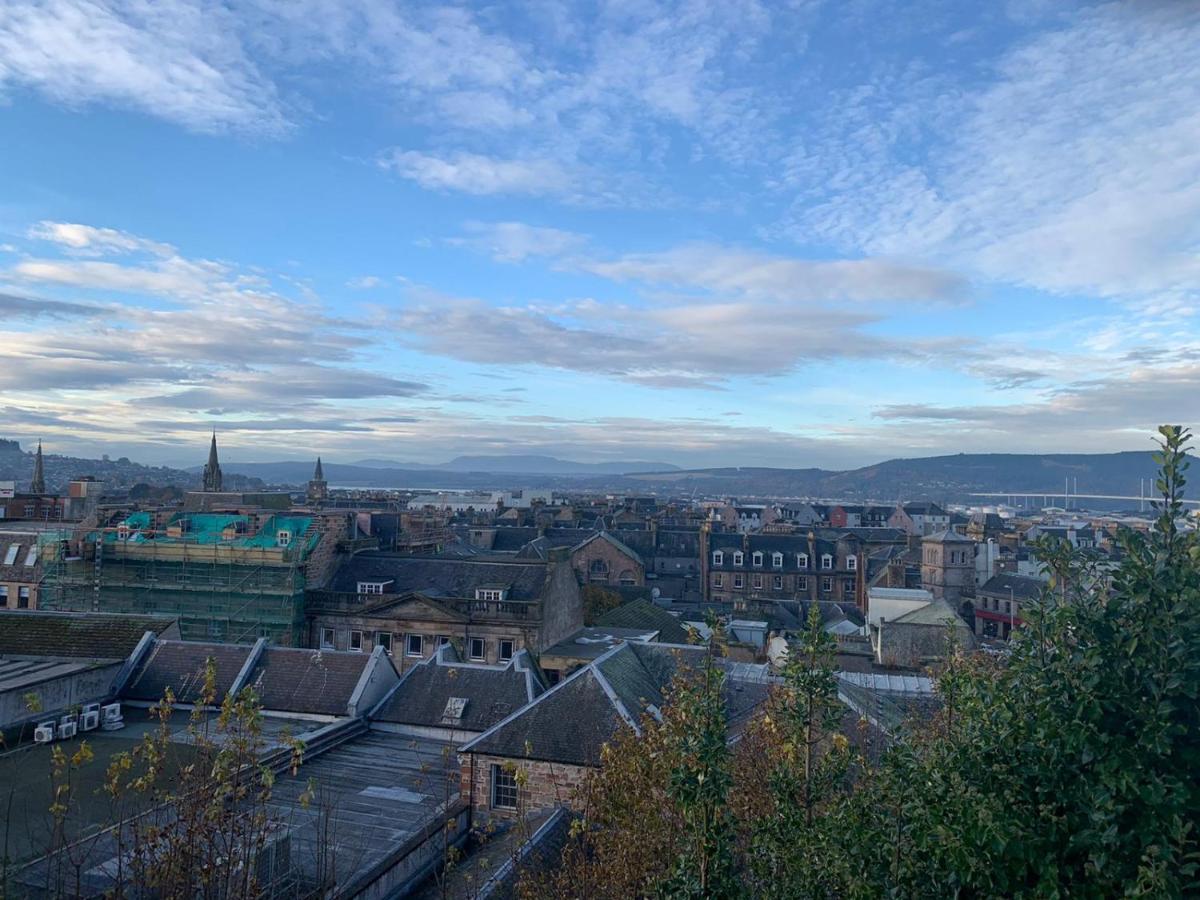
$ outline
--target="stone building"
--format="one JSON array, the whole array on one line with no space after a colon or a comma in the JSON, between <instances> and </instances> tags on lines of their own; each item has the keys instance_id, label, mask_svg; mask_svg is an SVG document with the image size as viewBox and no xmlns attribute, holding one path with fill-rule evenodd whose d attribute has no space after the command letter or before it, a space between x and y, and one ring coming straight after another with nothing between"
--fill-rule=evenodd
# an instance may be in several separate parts
<instances>
[{"instance_id":1,"label":"stone building","mask_svg":"<svg viewBox=\"0 0 1200 900\"><path fill-rule=\"evenodd\" d=\"M39 534L35 532L0 531L0 609L37 609L40 586L44 574L39 543Z\"/></svg>"},{"instance_id":2,"label":"stone building","mask_svg":"<svg viewBox=\"0 0 1200 900\"><path fill-rule=\"evenodd\" d=\"M379 645L392 654L402 669L434 654L443 643L452 642L466 662L507 663L523 648L538 652L583 627L583 605L579 586L565 551L557 551L547 560L424 557L381 552L362 552L342 560L327 589L308 592L308 638L310 647L368 652Z\"/></svg>"},{"instance_id":3,"label":"stone building","mask_svg":"<svg viewBox=\"0 0 1200 900\"><path fill-rule=\"evenodd\" d=\"M975 582L975 555L976 543L969 538L952 530L948 529L923 537L921 543L921 584L937 599L944 599L952 606L957 606L962 599L973 595Z\"/></svg>"},{"instance_id":4,"label":"stone building","mask_svg":"<svg viewBox=\"0 0 1200 900\"><path fill-rule=\"evenodd\" d=\"M614 587L618 586L629 587L645 585L645 566L641 556L606 530L594 533L571 550L570 561L580 583Z\"/></svg>"},{"instance_id":5,"label":"stone building","mask_svg":"<svg viewBox=\"0 0 1200 900\"><path fill-rule=\"evenodd\" d=\"M311 504L321 504L329 499L328 484L324 477L321 458L317 457L313 477L308 483L306 493L306 499Z\"/></svg>"}]
</instances>

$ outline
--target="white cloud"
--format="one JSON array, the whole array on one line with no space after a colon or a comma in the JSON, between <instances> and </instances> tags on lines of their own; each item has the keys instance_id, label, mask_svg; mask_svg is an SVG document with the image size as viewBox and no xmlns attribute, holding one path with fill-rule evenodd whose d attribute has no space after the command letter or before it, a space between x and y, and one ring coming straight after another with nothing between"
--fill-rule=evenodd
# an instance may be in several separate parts
<instances>
[{"instance_id":1,"label":"white cloud","mask_svg":"<svg viewBox=\"0 0 1200 900\"><path fill-rule=\"evenodd\" d=\"M6 0L0 3L0 86L28 86L67 106L108 103L140 110L200 132L234 131L277 135L288 129L288 121L273 84L246 55L238 36L238 24L226 8L189 0Z\"/></svg>"},{"instance_id":2,"label":"white cloud","mask_svg":"<svg viewBox=\"0 0 1200 900\"><path fill-rule=\"evenodd\" d=\"M367 276L362 276L350 279L346 282L347 286L356 289L372 289L379 286L383 283L383 279L377 276L369 275Z\"/></svg>"},{"instance_id":3,"label":"white cloud","mask_svg":"<svg viewBox=\"0 0 1200 900\"><path fill-rule=\"evenodd\" d=\"M546 195L567 193L572 189L572 178L556 163L549 160L506 159L462 152L440 156L409 150L393 150L379 157L379 166L430 190L450 190L479 195L505 194Z\"/></svg>"},{"instance_id":4,"label":"white cloud","mask_svg":"<svg viewBox=\"0 0 1200 900\"><path fill-rule=\"evenodd\" d=\"M509 263L521 262L531 257L558 257L578 249L586 243L585 236L564 230L509 221L492 223L468 222L463 226L469 237L448 239L448 243L471 247L487 254L497 261Z\"/></svg>"}]
</instances>

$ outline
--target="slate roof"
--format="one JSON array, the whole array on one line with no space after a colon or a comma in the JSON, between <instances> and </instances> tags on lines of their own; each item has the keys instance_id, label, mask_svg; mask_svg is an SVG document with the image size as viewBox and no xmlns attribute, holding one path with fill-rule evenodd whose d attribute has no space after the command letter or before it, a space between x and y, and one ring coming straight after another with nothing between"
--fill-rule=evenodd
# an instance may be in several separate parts
<instances>
[{"instance_id":1,"label":"slate roof","mask_svg":"<svg viewBox=\"0 0 1200 900\"><path fill-rule=\"evenodd\" d=\"M1001 573L992 577L979 589L979 593L996 596L1006 599L1015 599L1022 601L1037 599L1045 586L1044 582L1035 578L1007 573Z\"/></svg>"},{"instance_id":2,"label":"slate roof","mask_svg":"<svg viewBox=\"0 0 1200 900\"><path fill-rule=\"evenodd\" d=\"M159 616L56 612L36 610L0 610L0 655L17 656L43 656L98 659L123 659L129 656L147 630L160 634L175 626L175 618Z\"/></svg>"},{"instance_id":3,"label":"slate roof","mask_svg":"<svg viewBox=\"0 0 1200 900\"><path fill-rule=\"evenodd\" d=\"M946 529L924 537L923 536L922 541L932 543L975 543L972 539L952 529Z\"/></svg>"},{"instance_id":4,"label":"slate roof","mask_svg":"<svg viewBox=\"0 0 1200 900\"><path fill-rule=\"evenodd\" d=\"M381 552L363 552L344 560L331 580L330 591L355 593L359 582L391 582L385 589L388 594L404 594L413 592L432 597L474 598L476 588L503 585L508 589L510 600L540 600L547 579L548 567L543 561L498 560L494 558L445 558L412 556Z\"/></svg>"},{"instance_id":5,"label":"slate roof","mask_svg":"<svg viewBox=\"0 0 1200 900\"><path fill-rule=\"evenodd\" d=\"M605 531L603 532L596 532L575 546L572 550L577 550L596 540L603 540L608 542L619 552L629 557L641 565L642 560L639 554L627 545L617 538L610 532Z\"/></svg>"},{"instance_id":6,"label":"slate roof","mask_svg":"<svg viewBox=\"0 0 1200 900\"><path fill-rule=\"evenodd\" d=\"M257 694L264 709L285 712L340 716L347 715L349 702L363 672L372 657L368 654L348 651L310 650L276 647L266 647L246 682Z\"/></svg>"},{"instance_id":7,"label":"slate roof","mask_svg":"<svg viewBox=\"0 0 1200 900\"><path fill-rule=\"evenodd\" d=\"M431 727L447 727L478 732L483 732L545 692L545 687L526 651L519 652L504 667L459 662L449 645L444 645L436 655L409 669L396 687L370 717L375 720L400 724ZM460 719L448 720L444 717L450 698L466 699Z\"/></svg>"},{"instance_id":8,"label":"slate roof","mask_svg":"<svg viewBox=\"0 0 1200 900\"><path fill-rule=\"evenodd\" d=\"M688 630L679 619L650 601L636 600L617 607L607 612L597 620L597 625L615 628L622 628L646 630L653 629L659 632L659 641L663 643L678 644L688 643Z\"/></svg>"},{"instance_id":9,"label":"slate roof","mask_svg":"<svg viewBox=\"0 0 1200 900\"><path fill-rule=\"evenodd\" d=\"M125 688L123 696L128 699L158 703L165 695L167 688L171 688L178 703L192 703L198 699L203 685L206 662L211 657L215 667L215 702L219 703L228 692L251 652L253 645L242 645L161 640L156 642Z\"/></svg>"},{"instance_id":10,"label":"slate roof","mask_svg":"<svg viewBox=\"0 0 1200 900\"><path fill-rule=\"evenodd\" d=\"M648 707L662 707L672 679L681 666L700 663L704 656L704 647L625 642L583 667L525 707L462 747L462 752L592 766L598 765L602 748L623 725L635 726ZM725 693L732 727L741 722L767 697L767 685L728 679Z\"/></svg>"},{"instance_id":11,"label":"slate roof","mask_svg":"<svg viewBox=\"0 0 1200 900\"><path fill-rule=\"evenodd\" d=\"M945 600L935 598L927 604L912 610L894 619L889 620L889 624L903 624L944 626L949 618L957 626L966 627L957 613Z\"/></svg>"}]
</instances>

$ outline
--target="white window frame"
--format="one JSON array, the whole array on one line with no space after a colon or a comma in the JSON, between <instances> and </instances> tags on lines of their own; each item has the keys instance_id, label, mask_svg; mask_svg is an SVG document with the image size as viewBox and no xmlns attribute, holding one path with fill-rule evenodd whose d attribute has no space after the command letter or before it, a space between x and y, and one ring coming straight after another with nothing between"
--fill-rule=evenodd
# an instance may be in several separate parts
<instances>
[{"instance_id":1,"label":"white window frame","mask_svg":"<svg viewBox=\"0 0 1200 900\"><path fill-rule=\"evenodd\" d=\"M808 554L804 553L799 553L797 556L797 568L807 570L809 566L809 561Z\"/></svg>"},{"instance_id":2,"label":"white window frame","mask_svg":"<svg viewBox=\"0 0 1200 900\"><path fill-rule=\"evenodd\" d=\"M277 547L287 548L291 543L293 538L293 534L290 530L282 529L277 532Z\"/></svg>"},{"instance_id":3,"label":"white window frame","mask_svg":"<svg viewBox=\"0 0 1200 900\"><path fill-rule=\"evenodd\" d=\"M824 594L831 594L833 591L833 577L826 576L821 579L821 592Z\"/></svg>"},{"instance_id":4,"label":"white window frame","mask_svg":"<svg viewBox=\"0 0 1200 900\"><path fill-rule=\"evenodd\" d=\"M504 598L504 591L495 589L477 589L475 593L476 600L490 602L501 602Z\"/></svg>"},{"instance_id":5,"label":"white window frame","mask_svg":"<svg viewBox=\"0 0 1200 900\"><path fill-rule=\"evenodd\" d=\"M772 567L776 569L783 569L784 558L783 553L779 552L772 552Z\"/></svg>"},{"instance_id":6,"label":"white window frame","mask_svg":"<svg viewBox=\"0 0 1200 900\"><path fill-rule=\"evenodd\" d=\"M353 630L349 631L348 649L354 652L363 652L363 632L360 630ZM356 640L357 636L357 646L355 646Z\"/></svg>"},{"instance_id":7,"label":"white window frame","mask_svg":"<svg viewBox=\"0 0 1200 900\"><path fill-rule=\"evenodd\" d=\"M20 548L19 544L14 543L9 545L4 560L3 565L8 566L14 565Z\"/></svg>"},{"instance_id":8,"label":"white window frame","mask_svg":"<svg viewBox=\"0 0 1200 900\"><path fill-rule=\"evenodd\" d=\"M773 575L773 590L778 591L783 591L783 575Z\"/></svg>"},{"instance_id":9,"label":"white window frame","mask_svg":"<svg viewBox=\"0 0 1200 900\"><path fill-rule=\"evenodd\" d=\"M723 587L723 574L719 572L718 573L714 573L713 582L714 587Z\"/></svg>"},{"instance_id":10,"label":"white window frame","mask_svg":"<svg viewBox=\"0 0 1200 900\"><path fill-rule=\"evenodd\" d=\"M336 630L332 628L321 627L320 632L319 647L323 650L332 650L336 649Z\"/></svg>"},{"instance_id":11,"label":"white window frame","mask_svg":"<svg viewBox=\"0 0 1200 900\"><path fill-rule=\"evenodd\" d=\"M857 571L857 557L853 556L848 556L846 559L846 567L848 571Z\"/></svg>"},{"instance_id":12,"label":"white window frame","mask_svg":"<svg viewBox=\"0 0 1200 900\"><path fill-rule=\"evenodd\" d=\"M797 576L796 589L797 592L801 591L808 592L808 576Z\"/></svg>"},{"instance_id":13,"label":"white window frame","mask_svg":"<svg viewBox=\"0 0 1200 900\"><path fill-rule=\"evenodd\" d=\"M723 551L714 551L712 555L713 563L714 566L719 566L723 565Z\"/></svg>"},{"instance_id":14,"label":"white window frame","mask_svg":"<svg viewBox=\"0 0 1200 900\"><path fill-rule=\"evenodd\" d=\"M763 576L759 573L754 573L752 580L752 585L755 590L763 590Z\"/></svg>"},{"instance_id":15,"label":"white window frame","mask_svg":"<svg viewBox=\"0 0 1200 900\"><path fill-rule=\"evenodd\" d=\"M405 637L405 655L408 657L422 657L424 654L424 636L419 633L408 633ZM414 653L414 639L416 649Z\"/></svg>"},{"instance_id":16,"label":"white window frame","mask_svg":"<svg viewBox=\"0 0 1200 900\"><path fill-rule=\"evenodd\" d=\"M736 551L733 555L733 565L739 567L744 565L744 554L740 551Z\"/></svg>"},{"instance_id":17,"label":"white window frame","mask_svg":"<svg viewBox=\"0 0 1200 900\"><path fill-rule=\"evenodd\" d=\"M23 565L26 567L31 567L36 566L38 554L37 544L33 543L30 547L24 561Z\"/></svg>"},{"instance_id":18,"label":"white window frame","mask_svg":"<svg viewBox=\"0 0 1200 900\"><path fill-rule=\"evenodd\" d=\"M515 645L515 641L511 639L501 639L498 644L498 659L502 662L507 662L511 660L515 654L516 650ZM506 644L508 647L507 655L505 649Z\"/></svg>"},{"instance_id":19,"label":"white window frame","mask_svg":"<svg viewBox=\"0 0 1200 900\"><path fill-rule=\"evenodd\" d=\"M492 763L491 768L489 797L491 809L515 810L519 807L519 786L516 780L515 773L507 771L502 765ZM500 789L504 790L504 802L500 798ZM505 783L501 786L500 779L505 778ZM511 802L508 801L511 795ZM511 785L507 782L511 781Z\"/></svg>"},{"instance_id":20,"label":"white window frame","mask_svg":"<svg viewBox=\"0 0 1200 900\"><path fill-rule=\"evenodd\" d=\"M744 576L740 573L735 573L734 576L733 587L736 589L742 589L744 586Z\"/></svg>"},{"instance_id":21,"label":"white window frame","mask_svg":"<svg viewBox=\"0 0 1200 900\"><path fill-rule=\"evenodd\" d=\"M830 554L823 554L821 558L821 569L824 571L832 570L834 567L834 557Z\"/></svg>"},{"instance_id":22,"label":"white window frame","mask_svg":"<svg viewBox=\"0 0 1200 900\"><path fill-rule=\"evenodd\" d=\"M476 661L486 660L486 641L482 638L471 638L469 642L468 651L469 659ZM476 643L481 648L479 654L475 654Z\"/></svg>"},{"instance_id":23,"label":"white window frame","mask_svg":"<svg viewBox=\"0 0 1200 900\"><path fill-rule=\"evenodd\" d=\"M752 567L761 567L763 564L764 556L761 551L755 551L752 555Z\"/></svg>"},{"instance_id":24,"label":"white window frame","mask_svg":"<svg viewBox=\"0 0 1200 900\"><path fill-rule=\"evenodd\" d=\"M366 594L379 595L383 593L385 582L357 582L357 594Z\"/></svg>"}]
</instances>

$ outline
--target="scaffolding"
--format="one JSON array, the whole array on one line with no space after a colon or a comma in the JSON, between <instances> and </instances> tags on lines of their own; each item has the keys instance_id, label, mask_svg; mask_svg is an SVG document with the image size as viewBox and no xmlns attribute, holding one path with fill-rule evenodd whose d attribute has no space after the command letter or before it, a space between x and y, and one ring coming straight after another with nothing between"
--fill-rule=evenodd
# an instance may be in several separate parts
<instances>
[{"instance_id":1,"label":"scaffolding","mask_svg":"<svg viewBox=\"0 0 1200 900\"><path fill-rule=\"evenodd\" d=\"M284 645L302 644L304 623L305 562L323 535L312 517L272 515L255 531L252 517L202 513L178 514L157 530L149 514L136 513L110 525L80 529L70 540L61 541L43 557L44 570L42 606L51 609L176 615L184 639L244 642L263 637Z\"/></svg>"}]
</instances>

